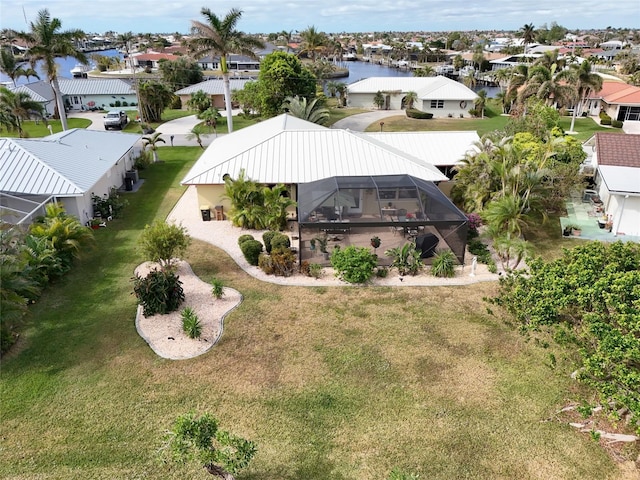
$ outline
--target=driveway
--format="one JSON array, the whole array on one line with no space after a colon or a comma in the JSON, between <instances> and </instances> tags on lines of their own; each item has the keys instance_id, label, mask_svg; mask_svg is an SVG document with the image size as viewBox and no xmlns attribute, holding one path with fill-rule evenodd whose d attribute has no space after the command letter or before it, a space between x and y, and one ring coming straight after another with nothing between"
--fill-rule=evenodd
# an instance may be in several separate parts
<instances>
[{"instance_id":1,"label":"driveway","mask_svg":"<svg viewBox=\"0 0 640 480\"><path fill-rule=\"evenodd\" d=\"M353 115L340 120L333 124L331 128L338 129L348 129L363 132L370 124L377 123L388 117L401 115L405 115L404 110L377 110L369 112Z\"/></svg>"}]
</instances>

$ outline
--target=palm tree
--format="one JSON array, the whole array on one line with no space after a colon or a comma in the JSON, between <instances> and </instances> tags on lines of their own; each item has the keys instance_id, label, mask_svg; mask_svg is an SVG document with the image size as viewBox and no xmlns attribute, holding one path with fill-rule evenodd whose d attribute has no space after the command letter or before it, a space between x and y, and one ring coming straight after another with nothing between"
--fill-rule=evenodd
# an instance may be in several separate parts
<instances>
[{"instance_id":1,"label":"palm tree","mask_svg":"<svg viewBox=\"0 0 640 480\"><path fill-rule=\"evenodd\" d=\"M143 148L149 148L153 153L154 163L158 163L158 156L157 151L158 147L158 143L166 143L164 139L160 137L161 132L156 132L151 135L142 137L143 144Z\"/></svg>"},{"instance_id":2,"label":"palm tree","mask_svg":"<svg viewBox=\"0 0 640 480\"><path fill-rule=\"evenodd\" d=\"M413 109L415 103L418 99L418 97L417 93L413 91L408 91L410 92L407 92L404 98L404 104L407 110L408 109Z\"/></svg>"},{"instance_id":3,"label":"palm tree","mask_svg":"<svg viewBox=\"0 0 640 480\"><path fill-rule=\"evenodd\" d=\"M0 71L4 73L13 81L14 87L16 86L16 79L20 77L26 77L27 79L32 76L41 79L33 68L23 68L21 63L18 62L10 49L2 48L0 51Z\"/></svg>"},{"instance_id":4,"label":"palm tree","mask_svg":"<svg viewBox=\"0 0 640 480\"><path fill-rule=\"evenodd\" d=\"M423 67L419 68L413 70L413 76L416 77L430 77L435 75L435 69L430 65L424 65Z\"/></svg>"},{"instance_id":5,"label":"palm tree","mask_svg":"<svg viewBox=\"0 0 640 480\"><path fill-rule=\"evenodd\" d=\"M225 105L229 133L233 132L233 122L229 74L227 58L230 53L236 53L256 59L255 48L264 48L263 42L258 39L248 36L241 32L236 30L236 26L242 15L242 11L234 8L229 11L224 18L220 18L208 8L202 8L201 15L206 18L206 23L194 20L192 22L192 32L195 36L188 43L189 48L193 55L199 56L210 55L220 55L220 67L223 77L225 100Z\"/></svg>"},{"instance_id":6,"label":"palm tree","mask_svg":"<svg viewBox=\"0 0 640 480\"><path fill-rule=\"evenodd\" d=\"M307 54L311 59L315 61L317 54L323 50L328 45L328 40L325 34L316 30L315 26L309 26L308 28L300 33L302 40L302 47L298 55Z\"/></svg>"},{"instance_id":7,"label":"palm tree","mask_svg":"<svg viewBox=\"0 0 640 480\"><path fill-rule=\"evenodd\" d=\"M348 88L347 84L343 82L339 82L337 85L337 90L340 100L340 105L344 107L347 103L347 99L346 96Z\"/></svg>"},{"instance_id":8,"label":"palm tree","mask_svg":"<svg viewBox=\"0 0 640 480\"><path fill-rule=\"evenodd\" d=\"M173 98L173 93L169 90L167 86L157 81L151 80L140 84L138 88L139 92L138 97L140 114L144 122L160 122L162 113L169 104Z\"/></svg>"},{"instance_id":9,"label":"palm tree","mask_svg":"<svg viewBox=\"0 0 640 480\"><path fill-rule=\"evenodd\" d=\"M205 129L204 125L198 124L192 128L186 137L187 140L191 140L195 139L198 144L203 150L204 148L202 141L202 137L210 135Z\"/></svg>"},{"instance_id":10,"label":"palm tree","mask_svg":"<svg viewBox=\"0 0 640 480\"><path fill-rule=\"evenodd\" d=\"M281 36L281 41L283 44L283 46L286 46L286 52L289 53L290 49L289 43L291 42L292 35L293 31L288 31L284 30L279 33L279 40Z\"/></svg>"},{"instance_id":11,"label":"palm tree","mask_svg":"<svg viewBox=\"0 0 640 480\"><path fill-rule=\"evenodd\" d=\"M543 101L547 106L551 106L554 102L561 106L568 104L576 98L576 88L572 85L563 82L556 72L557 65L553 64L550 69L542 65L538 65L531 68L529 72L529 78L525 86L518 94L520 103L524 103L528 97L534 96Z\"/></svg>"},{"instance_id":12,"label":"palm tree","mask_svg":"<svg viewBox=\"0 0 640 480\"><path fill-rule=\"evenodd\" d=\"M484 118L484 114L487 98L487 94L486 90L483 89L478 92L477 93L477 97L474 103L475 109L480 112L480 118Z\"/></svg>"},{"instance_id":13,"label":"palm tree","mask_svg":"<svg viewBox=\"0 0 640 480\"><path fill-rule=\"evenodd\" d=\"M591 92L596 92L602 89L603 78L593 71L589 61L585 60L579 65L572 64L569 70L561 72L558 77L562 80L565 79L576 88L579 101L574 106L570 128L569 132L574 132L575 120L579 109L581 110L587 98Z\"/></svg>"},{"instance_id":14,"label":"palm tree","mask_svg":"<svg viewBox=\"0 0 640 480\"><path fill-rule=\"evenodd\" d=\"M532 43L535 38L535 28L533 24L526 24L520 29L523 40L524 48L524 53L527 54L527 46Z\"/></svg>"},{"instance_id":15,"label":"palm tree","mask_svg":"<svg viewBox=\"0 0 640 480\"><path fill-rule=\"evenodd\" d=\"M27 92L19 91L12 91L4 87L0 87L0 110L3 114L3 122L6 126L13 125L18 132L20 138L24 138L24 132L22 128L22 120L27 120L32 117L43 118L43 114L44 108L41 103L34 101Z\"/></svg>"},{"instance_id":16,"label":"palm tree","mask_svg":"<svg viewBox=\"0 0 640 480\"><path fill-rule=\"evenodd\" d=\"M318 98L314 99L309 103L305 97L300 98L297 94L294 98L290 96L286 98L283 104L283 108L291 115L298 118L314 123L322 125L329 119L329 110L325 108Z\"/></svg>"},{"instance_id":17,"label":"palm tree","mask_svg":"<svg viewBox=\"0 0 640 480\"><path fill-rule=\"evenodd\" d=\"M62 24L58 18L51 18L48 9L43 9L38 12L36 23L30 22L30 32L19 32L17 36L26 41L29 46L28 52L32 66L38 61L43 61L44 69L53 91L56 102L57 112L64 130L68 129L65 109L57 77L58 73L55 59L71 57L86 65L88 61L86 55L77 49L73 41L86 35L80 30L74 30L60 31Z\"/></svg>"}]
</instances>

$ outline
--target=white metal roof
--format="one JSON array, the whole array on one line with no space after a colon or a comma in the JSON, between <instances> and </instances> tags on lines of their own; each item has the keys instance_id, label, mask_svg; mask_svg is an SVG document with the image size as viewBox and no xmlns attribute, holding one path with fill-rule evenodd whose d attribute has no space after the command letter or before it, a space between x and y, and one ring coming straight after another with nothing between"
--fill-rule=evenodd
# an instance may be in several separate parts
<instances>
[{"instance_id":1,"label":"white metal roof","mask_svg":"<svg viewBox=\"0 0 640 480\"><path fill-rule=\"evenodd\" d=\"M429 132L383 132L367 133L370 137L403 151L427 163L437 166L450 166L458 164L463 158L465 153L475 150L474 143L480 141L477 133L473 131L431 131Z\"/></svg>"},{"instance_id":2,"label":"white metal roof","mask_svg":"<svg viewBox=\"0 0 640 480\"><path fill-rule=\"evenodd\" d=\"M195 93L200 90L209 95L220 95L224 94L224 89L223 80L219 79L210 80L186 87L175 92L178 95L187 95ZM231 91L236 90L242 90L247 82L252 81L247 79L232 79L230 81L230 87Z\"/></svg>"},{"instance_id":3,"label":"white metal roof","mask_svg":"<svg viewBox=\"0 0 640 480\"><path fill-rule=\"evenodd\" d=\"M74 196L86 193L133 147L140 137L139 135L117 132L92 131L83 129L74 129L38 139L0 138L0 192L42 195Z\"/></svg>"},{"instance_id":4,"label":"white metal roof","mask_svg":"<svg viewBox=\"0 0 640 480\"><path fill-rule=\"evenodd\" d=\"M69 79L59 78L60 90L65 95L128 95L135 94L135 90L131 84L121 79Z\"/></svg>"},{"instance_id":5,"label":"white metal roof","mask_svg":"<svg viewBox=\"0 0 640 480\"><path fill-rule=\"evenodd\" d=\"M598 168L600 174L610 193L615 194L625 194L636 195L640 194L640 168L634 167L603 165L599 165Z\"/></svg>"},{"instance_id":6,"label":"white metal roof","mask_svg":"<svg viewBox=\"0 0 640 480\"><path fill-rule=\"evenodd\" d=\"M335 176L389 175L408 174L430 181L444 181L448 179L437 168L391 146L385 144L367 135L346 130L330 129L284 114L216 139L206 150L182 181L183 184L221 184L226 173L236 178L242 169L250 179L263 183L282 183L293 184L310 182Z\"/></svg>"},{"instance_id":7,"label":"white metal roof","mask_svg":"<svg viewBox=\"0 0 640 480\"><path fill-rule=\"evenodd\" d=\"M476 93L461 83L444 76L437 76L435 77L373 77L356 82L348 86L348 93L353 94L363 93L390 92L406 93L414 90L420 99L425 100L435 99L442 100L468 100L473 101L477 97Z\"/></svg>"}]
</instances>

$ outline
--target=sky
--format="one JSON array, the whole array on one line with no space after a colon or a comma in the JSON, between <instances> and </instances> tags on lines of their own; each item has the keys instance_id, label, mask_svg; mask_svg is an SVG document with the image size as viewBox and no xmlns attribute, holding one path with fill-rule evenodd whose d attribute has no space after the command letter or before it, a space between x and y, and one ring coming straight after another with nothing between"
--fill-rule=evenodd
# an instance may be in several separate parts
<instances>
[{"instance_id":1,"label":"sky","mask_svg":"<svg viewBox=\"0 0 640 480\"><path fill-rule=\"evenodd\" d=\"M601 0L558 1L554 0L486 0L481 2L472 0L244 0L238 2L195 0L0 0L0 28L29 30L27 22L33 21L39 9L48 8L51 16L61 19L63 30L80 29L88 33L101 34L108 31L142 33L189 33L191 20L201 20L200 9L205 6L221 17L231 8L240 8L244 13L236 28L247 33L267 33L285 31L301 31L310 26L327 33L348 32L486 30L518 30L525 24L533 24L537 28L555 22L571 30L613 27L640 29L640 0L618 0L613 3Z\"/></svg>"}]
</instances>

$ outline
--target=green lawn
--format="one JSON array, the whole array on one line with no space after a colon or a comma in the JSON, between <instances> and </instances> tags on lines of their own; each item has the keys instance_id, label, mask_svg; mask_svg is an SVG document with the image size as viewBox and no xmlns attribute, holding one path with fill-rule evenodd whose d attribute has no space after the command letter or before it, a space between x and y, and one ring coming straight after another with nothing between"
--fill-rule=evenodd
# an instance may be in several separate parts
<instances>
[{"instance_id":1,"label":"green lawn","mask_svg":"<svg viewBox=\"0 0 640 480\"><path fill-rule=\"evenodd\" d=\"M54 284L32 308L17 349L1 362L0 477L8 479L158 479L211 478L202 468L161 463L158 455L164 433L177 415L191 410L214 413L228 430L258 442L258 454L248 469L237 476L238 480L279 479L385 479L394 466L428 479L614 479L623 477L604 451L594 441L554 419L557 410L577 396L559 352L557 368L549 368L548 351L526 342L500 319L488 314L482 298L495 294L495 283L462 287L396 288L325 288L286 287L262 283L245 274L224 252L201 242L193 243L187 258L198 275L207 282L214 275L244 294L244 302L227 317L221 342L204 356L182 362L159 359L137 334L134 326L135 308L131 280L135 266L143 260L135 245L143 225L166 216L184 189L178 183L201 151L197 146L162 149L162 161L141 172L146 181L137 193L125 195L130 200L124 216L96 232L97 247L85 255L68 276Z\"/></svg>"},{"instance_id":2,"label":"green lawn","mask_svg":"<svg viewBox=\"0 0 640 480\"><path fill-rule=\"evenodd\" d=\"M27 121L23 122L22 126L27 138L39 138L50 135L47 125L51 125L54 134L62 131L61 121L52 119L45 124L41 121L37 122L33 121ZM91 124L90 120L82 118L68 118L67 120L69 129L76 128L86 128ZM2 128L0 135L14 138L18 137L17 131L8 131Z\"/></svg>"}]
</instances>

